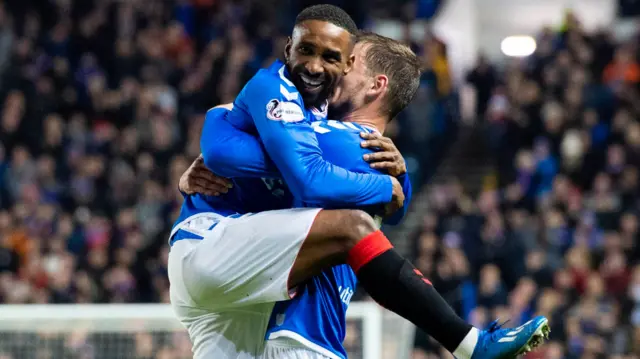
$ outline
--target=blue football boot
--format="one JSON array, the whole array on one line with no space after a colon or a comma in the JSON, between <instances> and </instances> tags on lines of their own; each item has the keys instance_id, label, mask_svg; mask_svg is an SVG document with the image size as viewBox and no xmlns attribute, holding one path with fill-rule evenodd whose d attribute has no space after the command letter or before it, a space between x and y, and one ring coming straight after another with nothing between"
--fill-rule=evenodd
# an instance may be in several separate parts
<instances>
[{"instance_id":1,"label":"blue football boot","mask_svg":"<svg viewBox=\"0 0 640 359\"><path fill-rule=\"evenodd\" d=\"M530 352L542 344L545 339L548 339L550 331L548 320L543 316L539 316L516 328L502 329L497 320L491 323L488 329L480 332L477 344L472 355L471 359L507 359L516 358L520 355Z\"/></svg>"}]
</instances>

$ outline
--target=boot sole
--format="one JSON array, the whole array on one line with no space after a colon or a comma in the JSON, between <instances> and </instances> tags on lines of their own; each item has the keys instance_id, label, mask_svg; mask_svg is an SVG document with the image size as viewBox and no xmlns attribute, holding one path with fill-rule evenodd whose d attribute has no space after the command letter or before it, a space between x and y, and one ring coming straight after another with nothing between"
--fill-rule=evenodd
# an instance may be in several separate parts
<instances>
[{"instance_id":1,"label":"boot sole","mask_svg":"<svg viewBox=\"0 0 640 359\"><path fill-rule=\"evenodd\" d=\"M547 319L545 319L539 326L531 337L523 347L519 349L515 356L517 357L521 355L526 354L534 350L543 344L547 340L549 339L549 335L551 330Z\"/></svg>"}]
</instances>

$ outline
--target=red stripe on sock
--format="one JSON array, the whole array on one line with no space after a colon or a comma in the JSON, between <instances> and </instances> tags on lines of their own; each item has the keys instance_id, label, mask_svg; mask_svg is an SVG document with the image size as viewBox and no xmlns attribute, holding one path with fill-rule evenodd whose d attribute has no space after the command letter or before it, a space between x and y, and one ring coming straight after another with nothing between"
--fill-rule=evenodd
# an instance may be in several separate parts
<instances>
[{"instance_id":1,"label":"red stripe on sock","mask_svg":"<svg viewBox=\"0 0 640 359\"><path fill-rule=\"evenodd\" d=\"M419 276L420 276L422 280L426 283L430 285L432 285L432 284L428 279L424 277L423 273L419 270L418 269L414 269L414 273L415 273Z\"/></svg>"},{"instance_id":2,"label":"red stripe on sock","mask_svg":"<svg viewBox=\"0 0 640 359\"><path fill-rule=\"evenodd\" d=\"M378 230L366 236L355 245L349 252L347 262L356 273L360 270L360 268L381 254L393 248L393 246L382 232Z\"/></svg>"}]
</instances>

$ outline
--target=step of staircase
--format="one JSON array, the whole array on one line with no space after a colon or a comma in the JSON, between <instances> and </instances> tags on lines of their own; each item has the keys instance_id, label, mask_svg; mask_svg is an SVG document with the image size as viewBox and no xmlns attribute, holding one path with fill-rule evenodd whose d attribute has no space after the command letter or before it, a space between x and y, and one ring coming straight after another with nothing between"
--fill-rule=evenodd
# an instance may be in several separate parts
<instances>
[{"instance_id":1,"label":"step of staircase","mask_svg":"<svg viewBox=\"0 0 640 359\"><path fill-rule=\"evenodd\" d=\"M412 258L413 243L412 236L421 225L425 214L428 210L428 198L429 190L433 185L446 183L453 179L458 179L467 193L475 197L482 189L486 181L487 176L491 173L493 166L490 153L484 138L484 132L481 126L463 125L459 133L458 140L452 146L430 182L415 195L412 205L404 220L402 225L388 231L389 236L393 239L396 247L402 254Z\"/></svg>"},{"instance_id":2,"label":"step of staircase","mask_svg":"<svg viewBox=\"0 0 640 359\"><path fill-rule=\"evenodd\" d=\"M490 152L488 150L484 137L484 130L479 126L465 128L464 136L454 149L451 154L444 162L432 182L434 184L444 183L452 179L456 179L460 181L464 189L471 195L477 195L482 189L486 177L491 171L493 164Z\"/></svg>"}]
</instances>

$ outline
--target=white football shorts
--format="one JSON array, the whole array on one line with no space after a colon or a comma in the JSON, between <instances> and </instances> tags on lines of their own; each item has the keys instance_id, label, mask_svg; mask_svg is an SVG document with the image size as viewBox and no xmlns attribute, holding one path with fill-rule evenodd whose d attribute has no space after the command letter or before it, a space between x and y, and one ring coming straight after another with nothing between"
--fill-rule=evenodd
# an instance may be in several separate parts
<instances>
[{"instance_id":1,"label":"white football shorts","mask_svg":"<svg viewBox=\"0 0 640 359\"><path fill-rule=\"evenodd\" d=\"M320 209L307 209L303 208L261 212L236 218L222 217L213 213L202 213L191 217L182 222L174 231L181 230L181 234L193 234L195 239L186 238L175 242L170 251L168 264L171 304L178 318L186 326L193 345L194 359L245 359L258 358L264 350L266 328L275 302L290 299L291 295L288 285L289 274L300 249Z\"/></svg>"}]
</instances>

